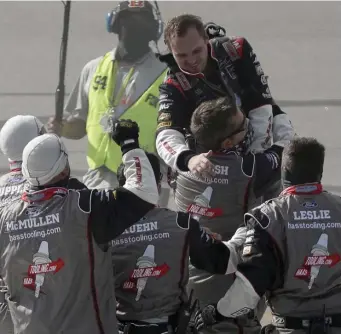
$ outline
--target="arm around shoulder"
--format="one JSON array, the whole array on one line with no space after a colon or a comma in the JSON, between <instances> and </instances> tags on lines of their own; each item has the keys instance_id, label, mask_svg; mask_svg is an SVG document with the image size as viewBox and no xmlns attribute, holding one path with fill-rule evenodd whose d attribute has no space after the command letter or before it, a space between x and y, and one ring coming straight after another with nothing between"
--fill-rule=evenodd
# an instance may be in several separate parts
<instances>
[{"instance_id":1,"label":"arm around shoulder","mask_svg":"<svg viewBox=\"0 0 341 334\"><path fill-rule=\"evenodd\" d=\"M273 116L274 114L273 123L273 140L275 145L280 146L284 148L294 137L295 135L295 131L293 126L287 114L283 111L282 111L278 105L274 105L273 108Z\"/></svg>"},{"instance_id":2,"label":"arm around shoulder","mask_svg":"<svg viewBox=\"0 0 341 334\"><path fill-rule=\"evenodd\" d=\"M213 274L227 274L230 263L230 249L226 244L221 241L216 239L200 225L198 221L192 219L188 213L182 213L178 212L178 226L180 219L189 225L189 252L191 264L195 267Z\"/></svg>"},{"instance_id":3,"label":"arm around shoulder","mask_svg":"<svg viewBox=\"0 0 341 334\"><path fill-rule=\"evenodd\" d=\"M279 222L279 217L277 217L273 208L275 204L270 200L250 212L245 214L246 238L241 255L243 259L238 266L238 270L250 283L259 296L263 296L265 292L273 288L278 279L282 275L281 270L283 261L282 254L280 250L280 246L276 241L282 238L283 231Z\"/></svg>"},{"instance_id":4,"label":"arm around shoulder","mask_svg":"<svg viewBox=\"0 0 341 334\"><path fill-rule=\"evenodd\" d=\"M183 167L177 165L182 163L178 161L179 155L183 156L187 150L191 154L193 153L187 147L184 134L184 129L188 129L190 124L190 112L186 98L179 84L177 84L175 80L170 79L160 85L159 110L157 123L156 140L156 145L157 151L162 160L170 167L175 170L183 169Z\"/></svg>"}]
</instances>

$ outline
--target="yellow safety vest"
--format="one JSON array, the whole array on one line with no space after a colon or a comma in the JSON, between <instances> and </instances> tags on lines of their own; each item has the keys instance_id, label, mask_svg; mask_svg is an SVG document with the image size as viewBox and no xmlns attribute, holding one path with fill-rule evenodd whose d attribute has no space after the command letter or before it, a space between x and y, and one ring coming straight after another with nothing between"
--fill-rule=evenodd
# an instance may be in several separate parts
<instances>
[{"instance_id":1,"label":"yellow safety vest","mask_svg":"<svg viewBox=\"0 0 341 334\"><path fill-rule=\"evenodd\" d=\"M99 64L93 77L90 84L89 95L89 108L86 126L88 141L88 146L87 161L90 169L95 169L104 165L110 170L116 173L118 167L122 161L122 156L120 148L111 138L110 134L105 132L100 122L111 108L111 100L114 88L113 87L114 82L117 71L117 64L112 59L112 53L108 52L103 58ZM120 118L131 119L137 122L140 128L139 139L140 147L150 152L155 152L155 134L157 122L157 107L159 92L159 86L163 81L167 71L166 69L134 104L123 113ZM131 71L126 77L131 77Z\"/></svg>"}]
</instances>

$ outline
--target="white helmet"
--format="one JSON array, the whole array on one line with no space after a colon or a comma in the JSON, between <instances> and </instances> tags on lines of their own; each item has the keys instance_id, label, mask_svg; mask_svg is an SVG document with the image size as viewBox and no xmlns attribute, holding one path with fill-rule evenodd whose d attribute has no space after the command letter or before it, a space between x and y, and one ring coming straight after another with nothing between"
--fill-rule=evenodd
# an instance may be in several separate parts
<instances>
[{"instance_id":1,"label":"white helmet","mask_svg":"<svg viewBox=\"0 0 341 334\"><path fill-rule=\"evenodd\" d=\"M29 141L45 132L46 132L43 124L36 117L29 115L18 115L9 119L3 126L0 132L0 148L4 155L11 161L22 161L22 156L23 150Z\"/></svg>"},{"instance_id":2,"label":"white helmet","mask_svg":"<svg viewBox=\"0 0 341 334\"><path fill-rule=\"evenodd\" d=\"M54 134L44 134L35 138L28 143L24 149L23 152L22 173L25 178L31 185L38 186L46 185L54 178L60 174L66 167L68 163L68 153L64 144L58 136Z\"/></svg>"}]
</instances>

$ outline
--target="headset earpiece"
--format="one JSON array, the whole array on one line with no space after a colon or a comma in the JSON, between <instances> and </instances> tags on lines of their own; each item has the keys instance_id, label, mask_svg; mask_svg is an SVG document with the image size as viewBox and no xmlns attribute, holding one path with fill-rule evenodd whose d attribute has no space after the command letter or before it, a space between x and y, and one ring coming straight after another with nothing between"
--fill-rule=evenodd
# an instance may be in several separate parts
<instances>
[{"instance_id":1,"label":"headset earpiece","mask_svg":"<svg viewBox=\"0 0 341 334\"><path fill-rule=\"evenodd\" d=\"M106 28L107 32L112 33L117 33L115 27L115 19L116 21L117 10L113 10L107 14L106 21Z\"/></svg>"},{"instance_id":2,"label":"headset earpiece","mask_svg":"<svg viewBox=\"0 0 341 334\"><path fill-rule=\"evenodd\" d=\"M157 31L156 42L162 37L164 29L164 23L161 18L160 16L157 20L158 27Z\"/></svg>"}]
</instances>

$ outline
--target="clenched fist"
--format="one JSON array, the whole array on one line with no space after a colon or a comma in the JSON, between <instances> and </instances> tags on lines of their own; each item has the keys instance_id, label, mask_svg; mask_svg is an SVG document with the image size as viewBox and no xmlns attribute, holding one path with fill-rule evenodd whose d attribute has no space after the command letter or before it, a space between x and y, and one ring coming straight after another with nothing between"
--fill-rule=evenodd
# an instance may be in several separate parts
<instances>
[{"instance_id":1,"label":"clenched fist","mask_svg":"<svg viewBox=\"0 0 341 334\"><path fill-rule=\"evenodd\" d=\"M139 127L137 123L129 119L125 120L121 119L123 120L118 120L114 122L113 126L113 130L111 135L113 140L120 146L121 146L122 151L125 150L129 147L129 149L138 148L139 146L138 140L139 136Z\"/></svg>"}]
</instances>

